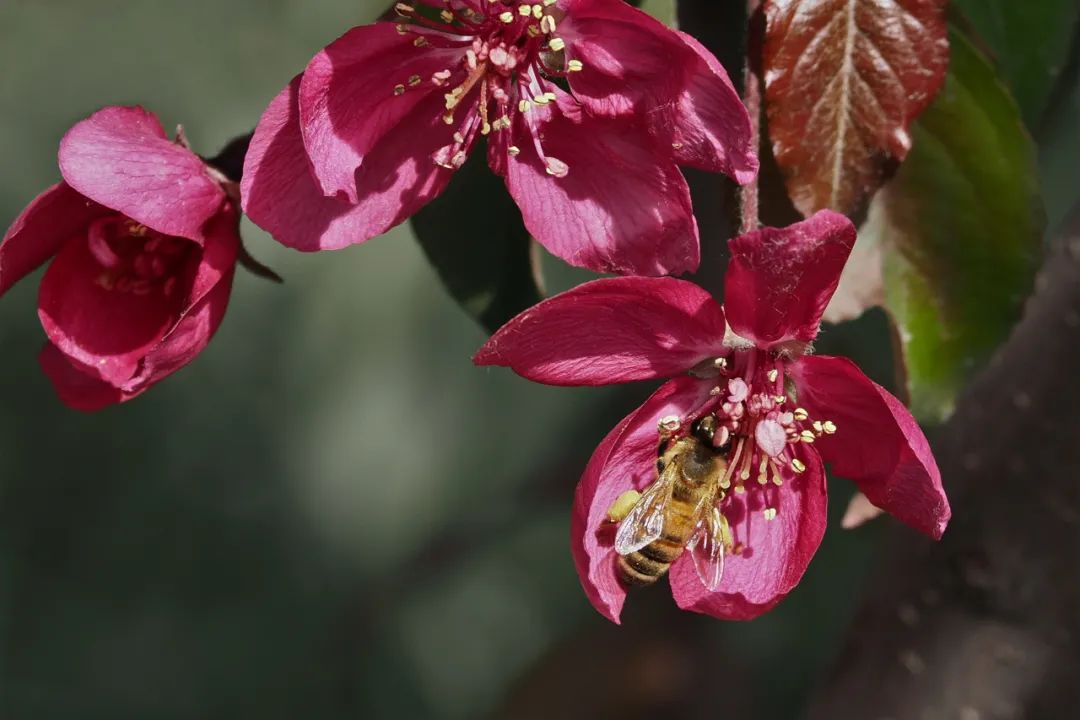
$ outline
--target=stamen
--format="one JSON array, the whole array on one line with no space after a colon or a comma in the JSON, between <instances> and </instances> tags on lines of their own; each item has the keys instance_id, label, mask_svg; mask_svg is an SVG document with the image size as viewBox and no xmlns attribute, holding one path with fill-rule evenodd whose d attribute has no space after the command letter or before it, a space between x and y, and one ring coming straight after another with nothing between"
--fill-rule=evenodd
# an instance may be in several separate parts
<instances>
[{"instance_id":1,"label":"stamen","mask_svg":"<svg viewBox=\"0 0 1080 720\"><path fill-rule=\"evenodd\" d=\"M583 69L583 65L582 61L578 60L570 60L567 65L567 70L570 72L578 72Z\"/></svg>"}]
</instances>

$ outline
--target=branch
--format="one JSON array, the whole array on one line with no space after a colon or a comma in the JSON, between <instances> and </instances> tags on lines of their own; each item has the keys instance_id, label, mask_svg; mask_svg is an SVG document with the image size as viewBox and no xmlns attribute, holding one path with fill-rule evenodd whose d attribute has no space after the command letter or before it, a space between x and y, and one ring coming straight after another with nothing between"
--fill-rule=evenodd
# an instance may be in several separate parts
<instances>
[{"instance_id":1,"label":"branch","mask_svg":"<svg viewBox=\"0 0 1080 720\"><path fill-rule=\"evenodd\" d=\"M898 530L855 622L840 662L813 704L809 717L836 720L855 718L992 720L998 718L1071 717L1080 699L1080 649L1073 640L1080 636L1080 478L1080 384L1077 380L1077 351L1080 347L1080 207L1060 240L1052 249L1021 322L993 362L970 386L933 444L955 509L953 524L940 544L914 540L910 530Z\"/></svg>"}]
</instances>

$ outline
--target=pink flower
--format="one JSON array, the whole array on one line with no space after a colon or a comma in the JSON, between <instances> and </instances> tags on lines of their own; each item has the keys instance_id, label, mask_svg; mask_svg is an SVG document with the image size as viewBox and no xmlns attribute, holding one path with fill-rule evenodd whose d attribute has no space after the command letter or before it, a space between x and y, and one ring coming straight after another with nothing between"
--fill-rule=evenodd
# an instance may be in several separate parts
<instances>
[{"instance_id":1,"label":"pink flower","mask_svg":"<svg viewBox=\"0 0 1080 720\"><path fill-rule=\"evenodd\" d=\"M821 316L855 240L855 229L845 217L828 211L785 229L765 229L731 240L732 261L727 272L725 310L697 285L671 278L619 278L595 280L548 300L518 316L497 332L474 358L477 364L509 366L528 379L557 385L594 385L673 377L606 437L593 455L576 491L571 539L579 575L587 595L601 613L617 623L627 590L617 575L613 524L606 517L618 497L629 489L643 490L657 480L657 445L663 450L680 437L705 435L723 471L716 523L727 528L723 573L709 590L687 551L672 563L669 575L674 598L681 607L727 619L750 619L775 606L798 582L822 539L826 522L825 460L837 474L853 480L870 501L922 532L940 538L951 515L937 466L922 431L903 405L846 359L805 354L818 332Z\"/></svg>"},{"instance_id":2,"label":"pink flower","mask_svg":"<svg viewBox=\"0 0 1080 720\"><path fill-rule=\"evenodd\" d=\"M74 126L61 141L59 160L63 181L42 193L17 218L0 243L0 295L43 263L50 261L39 288L39 316L49 340L38 358L63 402L80 410L93 410L130 399L192 360L208 344L226 310L239 247L238 214L222 186L223 180L182 144L168 140L156 116L138 107L108 107Z\"/></svg>"},{"instance_id":3,"label":"pink flower","mask_svg":"<svg viewBox=\"0 0 1080 720\"><path fill-rule=\"evenodd\" d=\"M505 180L530 232L554 254L572 264L602 271L655 275L693 270L699 263L698 233L681 165L726 173L747 183L758 171L746 112L720 63L691 37L672 30L621 0L547 0L529 5L507 0L421 0L397 6L402 24L378 23L353 29L318 54L303 72L273 101L259 123L247 158L242 194L246 214L286 245L305 251L343 248L387 231L440 194L481 138L486 138L488 165Z\"/></svg>"}]
</instances>

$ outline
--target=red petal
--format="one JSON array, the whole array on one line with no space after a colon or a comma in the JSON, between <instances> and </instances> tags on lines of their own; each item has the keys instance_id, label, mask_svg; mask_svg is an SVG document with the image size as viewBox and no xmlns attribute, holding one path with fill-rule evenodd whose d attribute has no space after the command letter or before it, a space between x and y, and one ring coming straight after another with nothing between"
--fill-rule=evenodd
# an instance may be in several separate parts
<instances>
[{"instance_id":1,"label":"red petal","mask_svg":"<svg viewBox=\"0 0 1080 720\"><path fill-rule=\"evenodd\" d=\"M574 288L528 309L504 325L473 357L477 365L504 365L530 380L557 385L602 385L677 375L723 351L724 312L709 294L691 282L668 278L631 278L599 279Z\"/></svg>"},{"instance_id":2,"label":"red petal","mask_svg":"<svg viewBox=\"0 0 1080 720\"><path fill-rule=\"evenodd\" d=\"M417 112L438 118L445 113L443 94L450 89L430 82L434 73L449 69L456 70L464 55L464 47L439 48L428 45L418 48L413 44L417 36L400 34L393 23L377 23L352 29L315 56L304 71L299 93L300 113L303 140L316 180L325 196L340 196L354 203L363 197L363 191L357 187L356 174L388 132L400 130L399 126ZM417 106L432 98L438 99L435 110ZM452 133L440 120L446 139L439 144L447 144ZM422 81L414 87L407 82L414 76ZM394 91L398 84L408 89L400 95Z\"/></svg>"},{"instance_id":3,"label":"red petal","mask_svg":"<svg viewBox=\"0 0 1080 720\"><path fill-rule=\"evenodd\" d=\"M725 311L734 332L762 347L792 340L810 342L816 337L823 312L837 286L844 264L854 245L857 231L844 215L825 210L806 220L784 228L765 228L733 239L729 242L732 257L726 274L725 295Z\"/></svg>"},{"instance_id":4,"label":"red petal","mask_svg":"<svg viewBox=\"0 0 1080 720\"><path fill-rule=\"evenodd\" d=\"M668 382L612 430L595 451L576 489L571 522L571 543L579 579L590 601L602 615L618 624L627 590L618 579L615 568L614 525L606 520L607 511L618 496L629 489L642 489L655 481L659 418L671 415L686 417L708 399L711 382L682 376Z\"/></svg>"},{"instance_id":5,"label":"red petal","mask_svg":"<svg viewBox=\"0 0 1080 720\"><path fill-rule=\"evenodd\" d=\"M824 470L816 453L811 450L803 453L806 471L780 487L777 517L770 521L762 517L761 508L750 508L747 520L735 528L736 536L748 549L739 554L729 553L726 558L723 578L717 591L709 592L701 582L689 556L685 554L674 563L669 574L672 591L678 605L682 608L730 620L750 620L773 608L798 584L822 540L827 522L827 496ZM732 495L734 501L752 495Z\"/></svg>"},{"instance_id":6,"label":"red petal","mask_svg":"<svg viewBox=\"0 0 1080 720\"><path fill-rule=\"evenodd\" d=\"M63 403L73 409L89 412L99 410L107 406L130 399L132 396L81 369L51 343L47 342L38 357L42 370L51 381L58 396Z\"/></svg>"},{"instance_id":7,"label":"red petal","mask_svg":"<svg viewBox=\"0 0 1080 720\"><path fill-rule=\"evenodd\" d=\"M433 132L433 128L418 129L410 123L436 121L447 132L434 107L420 107L401 131L387 136L366 160L358 179L361 201L355 205L324 196L311 173L300 130L297 94L301 79L297 78L274 99L261 118L248 151L241 188L244 209L254 222L272 234L279 242L302 251L337 249L366 241L398 224L441 192L453 173L434 164L430 156L446 138Z\"/></svg>"},{"instance_id":8,"label":"red petal","mask_svg":"<svg viewBox=\"0 0 1080 720\"><path fill-rule=\"evenodd\" d=\"M60 168L66 182L86 197L132 218L164 234L200 240L202 225L219 210L225 198L224 192L216 181L209 176L202 160L189 150L168 139L156 117L140 107L108 107L74 126L62 140L59 153Z\"/></svg>"},{"instance_id":9,"label":"red petal","mask_svg":"<svg viewBox=\"0 0 1080 720\"><path fill-rule=\"evenodd\" d=\"M822 436L815 445L836 474L854 481L872 504L885 510L907 524L935 538L940 538L952 513L943 489L939 470L928 443L919 425L899 400L871 381L848 359L836 357L808 356L791 365L789 371L797 387L799 404L805 407L815 419L833 421L838 429L835 434Z\"/></svg>"},{"instance_id":10,"label":"red petal","mask_svg":"<svg viewBox=\"0 0 1080 720\"><path fill-rule=\"evenodd\" d=\"M7 232L0 247L0 294L4 293L17 282L57 253L64 243L77 235L84 236L88 225L95 219L110 212L76 192L63 182L46 190L33 200L14 222Z\"/></svg>"},{"instance_id":11,"label":"red petal","mask_svg":"<svg viewBox=\"0 0 1080 720\"><path fill-rule=\"evenodd\" d=\"M152 292L141 296L106 288L99 281L102 269L90 250L84 235L65 244L47 269L39 289L39 316L48 337L64 354L91 368L106 382L119 387L136 373L141 358L158 343L180 314L185 298L183 292L168 296L161 292Z\"/></svg>"},{"instance_id":12,"label":"red petal","mask_svg":"<svg viewBox=\"0 0 1080 720\"><path fill-rule=\"evenodd\" d=\"M134 396L186 365L205 349L221 324L230 299L240 241L236 216L231 212L221 213L208 229L206 246L196 273L190 297L190 305L157 345L148 352L144 358L138 375L125 384L124 390Z\"/></svg>"},{"instance_id":13,"label":"red petal","mask_svg":"<svg viewBox=\"0 0 1080 720\"><path fill-rule=\"evenodd\" d=\"M715 57L690 36L672 30L645 13L619 0L568 0L562 4L567 15L559 24L559 35L566 43L565 58L583 62L583 70L568 75L574 95L593 113L609 116L631 115L646 119L651 130L672 153L679 163L729 175L744 184L756 177L758 162L751 141L749 116L723 67Z\"/></svg>"},{"instance_id":14,"label":"red petal","mask_svg":"<svg viewBox=\"0 0 1080 720\"><path fill-rule=\"evenodd\" d=\"M696 270L699 263L699 240L687 183L669 155L659 153L652 142L631 121L588 117L562 94L558 109L542 127L544 155L564 161L570 168L564 177L551 176L532 143L531 134L520 115L515 129L520 155L509 159L506 178L509 191L521 209L527 230L547 249L570 264L600 272L655 276Z\"/></svg>"}]
</instances>

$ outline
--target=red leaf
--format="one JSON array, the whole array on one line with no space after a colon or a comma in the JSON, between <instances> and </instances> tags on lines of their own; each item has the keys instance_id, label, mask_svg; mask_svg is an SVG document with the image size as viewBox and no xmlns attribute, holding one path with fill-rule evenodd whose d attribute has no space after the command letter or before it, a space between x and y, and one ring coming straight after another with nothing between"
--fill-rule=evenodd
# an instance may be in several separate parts
<instances>
[{"instance_id":1,"label":"red leaf","mask_svg":"<svg viewBox=\"0 0 1080 720\"><path fill-rule=\"evenodd\" d=\"M789 193L796 207L807 217L824 207L851 214L882 184L889 169L906 156L912 142L907 128L940 89L948 63L948 44L944 14L945 0L766 0L764 7L767 21L763 60L769 127L775 157L787 177Z\"/></svg>"}]
</instances>

